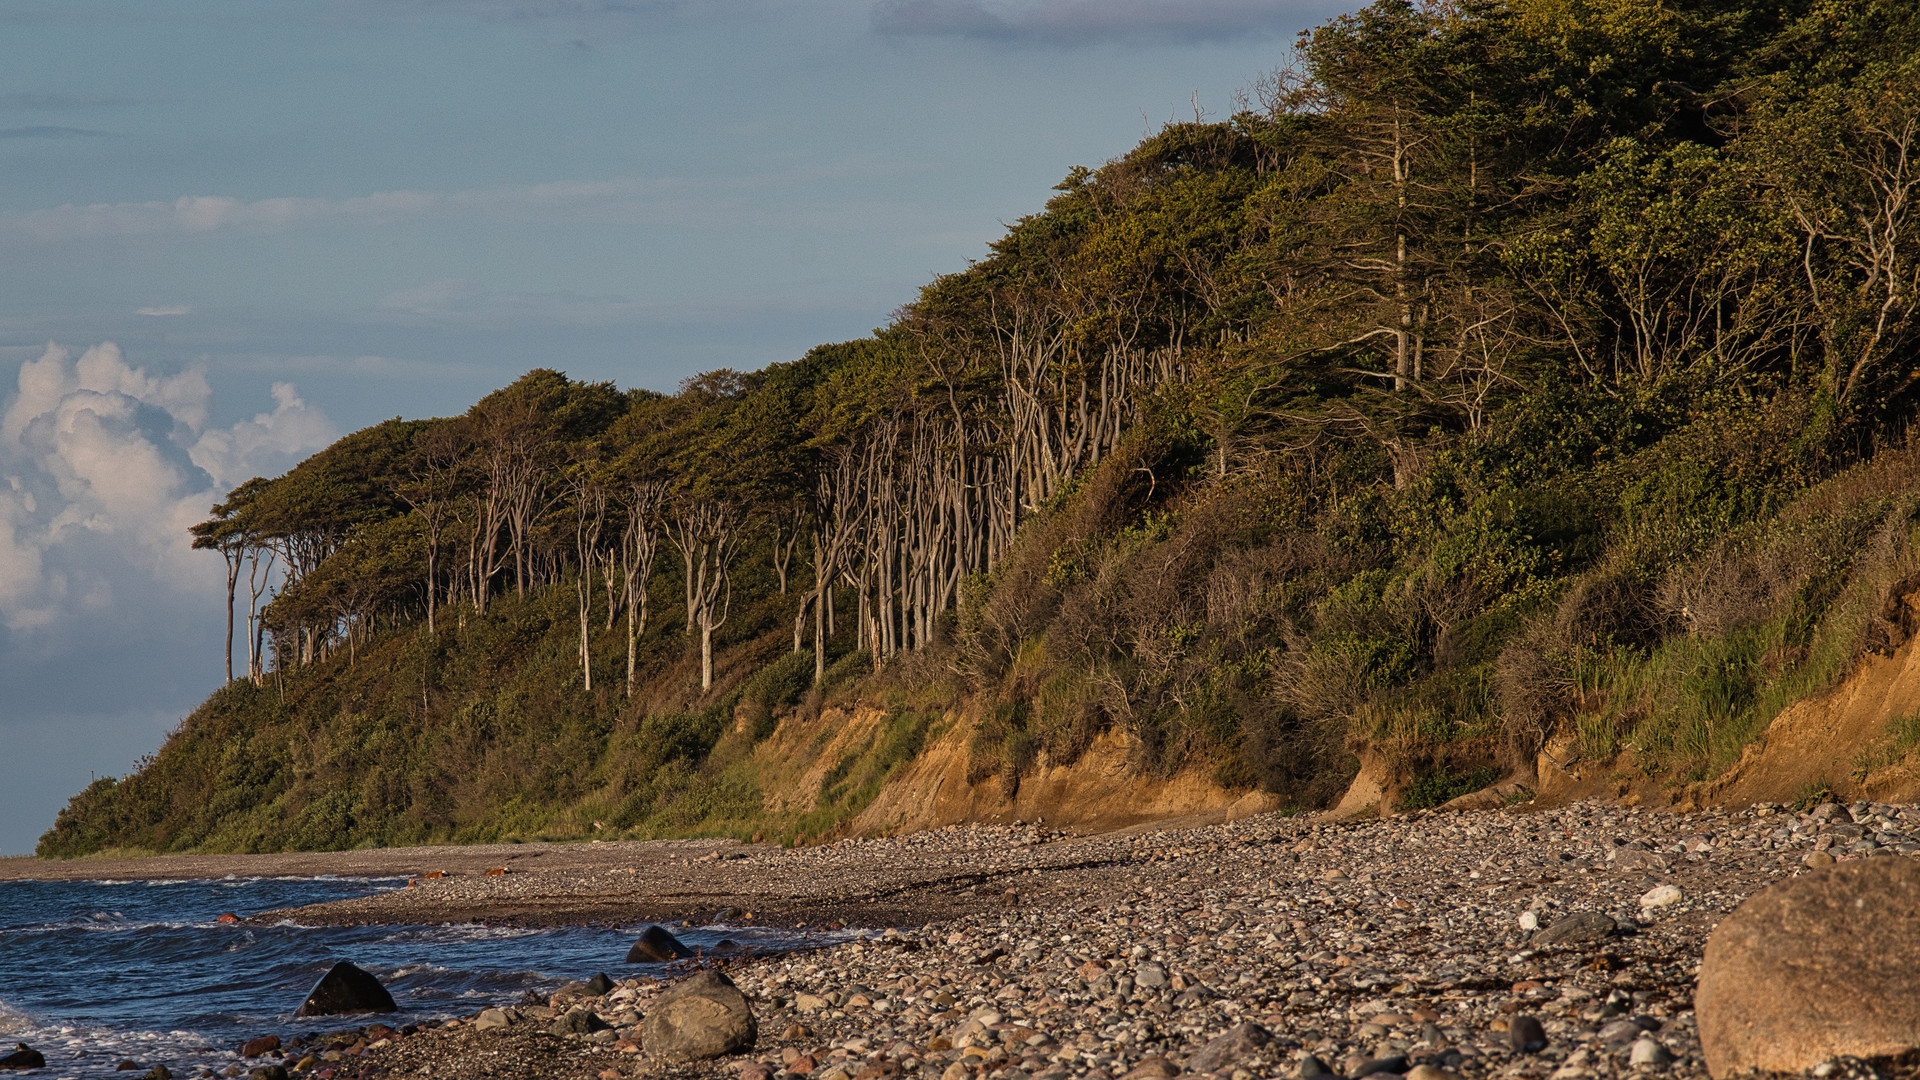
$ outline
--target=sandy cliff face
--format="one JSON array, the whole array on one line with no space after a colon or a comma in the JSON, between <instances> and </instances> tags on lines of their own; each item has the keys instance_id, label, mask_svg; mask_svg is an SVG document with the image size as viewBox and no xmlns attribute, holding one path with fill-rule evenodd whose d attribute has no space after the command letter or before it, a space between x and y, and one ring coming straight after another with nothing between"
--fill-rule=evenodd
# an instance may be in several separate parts
<instances>
[{"instance_id":1,"label":"sandy cliff face","mask_svg":"<svg viewBox=\"0 0 1920 1080\"><path fill-rule=\"evenodd\" d=\"M1792 801L1824 785L1843 798L1907 801L1920 799L1920 760L1893 760L1894 722L1920 712L1920 638L1887 655L1870 655L1840 687L1786 708L1724 776L1673 793L1655 779L1623 785L1619 778L1632 772L1632 760L1579 761L1569 735L1549 742L1534 776L1509 778L1493 788L1457 799L1448 808L1493 808L1532 790L1540 807L1596 797L1634 803L1676 803L1681 809ZM1270 793L1224 788L1205 770L1190 770L1168 777L1142 776L1132 766L1137 748L1125 733L1109 730L1071 764L1042 760L1009 797L999 776L968 784L969 743L979 717L971 706L961 706L935 723L923 750L884 782L877 796L842 828L847 833L868 835L908 832L965 822L1025 820L1085 830L1117 829L1157 820L1193 824L1237 818L1279 807L1280 799ZM888 714L875 706L827 709L812 719L789 718L755 753L763 767L768 810L805 810L815 806L839 762L872 749L883 730ZM1362 752L1362 768L1331 815L1340 819L1379 813L1392 796L1381 762Z\"/></svg>"},{"instance_id":2,"label":"sandy cliff face","mask_svg":"<svg viewBox=\"0 0 1920 1080\"><path fill-rule=\"evenodd\" d=\"M1130 764L1137 749L1129 736L1111 730L1100 735L1086 752L1070 764L1053 763L1043 757L1010 798L997 774L972 785L967 782L969 743L979 716L968 706L948 713L933 727L923 751L896 772L845 829L856 834L900 833L976 821L1042 820L1049 825L1086 830L1106 830L1173 818L1186 825L1237 818L1278 808L1280 799L1268 793L1224 788L1204 772L1190 770L1166 778L1138 775ZM773 772L785 771L784 783L767 785L769 810L805 809L817 803L836 764L871 747L885 724L884 710L860 705L850 709L827 709L811 720L787 719L757 753Z\"/></svg>"},{"instance_id":3,"label":"sandy cliff face","mask_svg":"<svg viewBox=\"0 0 1920 1080\"><path fill-rule=\"evenodd\" d=\"M1914 639L1888 655L1869 655L1849 678L1829 692L1794 704L1781 712L1726 775L1689 791L1686 800L1696 804L1744 805L1759 801L1789 801L1825 784L1842 797L1908 802L1920 796L1920 763L1884 760L1893 737L1889 729L1898 720L1920 712L1920 639Z\"/></svg>"}]
</instances>

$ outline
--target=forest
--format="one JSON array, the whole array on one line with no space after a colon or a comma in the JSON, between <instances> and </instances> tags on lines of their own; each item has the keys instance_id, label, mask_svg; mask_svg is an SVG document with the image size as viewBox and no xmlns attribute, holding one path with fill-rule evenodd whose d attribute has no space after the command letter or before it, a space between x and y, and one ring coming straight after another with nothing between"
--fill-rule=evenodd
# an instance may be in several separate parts
<instances>
[{"instance_id":1,"label":"forest","mask_svg":"<svg viewBox=\"0 0 1920 1080\"><path fill-rule=\"evenodd\" d=\"M913 753L932 716L976 703L970 777L1013 787L1041 761L1071 761L1105 731L1126 733L1141 771L1196 769L1309 809L1339 796L1362 749L1390 763L1398 806L1430 806L1527 767L1551 738L1675 785L1715 774L1786 704L1834 685L1862 655L1906 640L1920 574L1920 450L1908 441L1920 371L1920 5L1908 0L1458 0L1383 0L1307 31L1225 119L1172 123L1106 164L1069 171L1040 212L1018 219L967 268L932 280L872 334L753 372L709 371L668 394L579 381L540 367L453 418L389 421L349 435L285 474L240 485L193 530L193 544L226 561L228 682L133 773L81 791L39 844L43 856L118 850L259 850L542 835L823 834ZM856 699L884 702L899 718L837 805L780 819L742 758L788 716Z\"/></svg>"}]
</instances>

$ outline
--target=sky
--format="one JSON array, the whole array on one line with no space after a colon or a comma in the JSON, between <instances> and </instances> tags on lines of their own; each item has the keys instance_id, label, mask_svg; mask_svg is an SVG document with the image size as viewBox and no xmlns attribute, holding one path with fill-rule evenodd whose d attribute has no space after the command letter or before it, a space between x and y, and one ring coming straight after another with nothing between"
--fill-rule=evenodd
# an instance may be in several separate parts
<instances>
[{"instance_id":1,"label":"sky","mask_svg":"<svg viewBox=\"0 0 1920 1080\"><path fill-rule=\"evenodd\" d=\"M346 432L395 416L452 415L534 366L661 391L714 367L755 368L878 328L932 276L965 268L1009 222L1037 210L1073 165L1099 166L1171 120L1230 116L1238 92L1284 62L1295 33L1343 9L1320 0L286 0L172 0L168 3L0 0L0 768L0 854L28 852L73 792L136 767L222 679L222 560L190 549L186 529L238 481L278 473Z\"/></svg>"}]
</instances>

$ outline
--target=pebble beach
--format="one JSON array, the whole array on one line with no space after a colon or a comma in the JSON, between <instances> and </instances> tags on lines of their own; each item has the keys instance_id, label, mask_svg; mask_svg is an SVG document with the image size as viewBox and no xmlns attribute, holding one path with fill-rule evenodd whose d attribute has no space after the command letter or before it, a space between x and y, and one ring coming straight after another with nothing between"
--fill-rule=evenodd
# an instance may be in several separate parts
<instances>
[{"instance_id":1,"label":"pebble beach","mask_svg":"<svg viewBox=\"0 0 1920 1080\"><path fill-rule=\"evenodd\" d=\"M647 1052L641 1020L674 979L621 979L620 956L607 957L608 983L572 986L541 1000L503 1002L469 1017L402 1030L363 1028L261 1057L255 1075L582 1078L696 1076L824 1080L1222 1077L1551 1078L1706 1076L1691 1006L1704 945L1716 922L1764 886L1830 862L1915 855L1920 808L1874 804L1826 805L1800 814L1778 806L1681 814L1593 803L1545 811L1433 812L1346 823L1271 815L1212 825L1072 836L1036 822L973 826L791 850L718 841L593 846L591 865L419 879L410 889L255 918L384 922L459 919L537 924L573 920L725 921L822 929L818 947L776 954L699 956L680 967L723 970L749 1003L759 1030L751 1049L700 1062L665 1061ZM1822 1064L1814 1075L1865 1074L1867 1063ZM886 912L888 922L843 920Z\"/></svg>"}]
</instances>

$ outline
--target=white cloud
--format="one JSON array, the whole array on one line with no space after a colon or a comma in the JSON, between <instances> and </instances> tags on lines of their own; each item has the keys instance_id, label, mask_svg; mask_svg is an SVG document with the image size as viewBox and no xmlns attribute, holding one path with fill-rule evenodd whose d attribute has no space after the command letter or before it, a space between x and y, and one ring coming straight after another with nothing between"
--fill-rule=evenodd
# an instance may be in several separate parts
<instances>
[{"instance_id":1,"label":"white cloud","mask_svg":"<svg viewBox=\"0 0 1920 1080\"><path fill-rule=\"evenodd\" d=\"M40 242L176 234L204 234L232 231L266 233L317 225L382 226L429 216L468 217L541 216L592 209L612 204L625 207L639 201L650 202L671 194L681 186L674 181L620 180L579 182L567 181L509 187L446 192L401 190L340 199L309 197L275 197L249 201L229 196L185 195L170 202L156 201L61 206L0 216L0 230Z\"/></svg>"},{"instance_id":2,"label":"white cloud","mask_svg":"<svg viewBox=\"0 0 1920 1080\"><path fill-rule=\"evenodd\" d=\"M76 204L0 214L0 235L40 243L233 233L268 234L313 227L385 227L420 219L451 219L522 223L642 224L732 228L760 221L790 225L796 220L793 209L770 206L760 194L770 189L919 170L923 167L858 157L839 161L753 175L706 178L669 177L568 181L453 191L400 190L345 198L285 197L245 200L229 196L189 195L169 201ZM875 205L835 201L829 210L800 211L800 220L817 225L824 223L874 227ZM884 227L899 228L904 211L924 214L924 208L878 207L892 213Z\"/></svg>"},{"instance_id":3,"label":"white cloud","mask_svg":"<svg viewBox=\"0 0 1920 1080\"><path fill-rule=\"evenodd\" d=\"M219 575L218 560L192 550L188 531L232 486L257 473L277 473L337 437L333 423L301 400L291 383L273 386L274 409L227 427L208 426L211 391L204 368L195 366L173 375L157 375L129 364L116 345L104 342L77 357L55 343L20 368L17 387L0 416L0 622L17 635L48 631L127 601L128 595L203 589Z\"/></svg>"}]
</instances>

